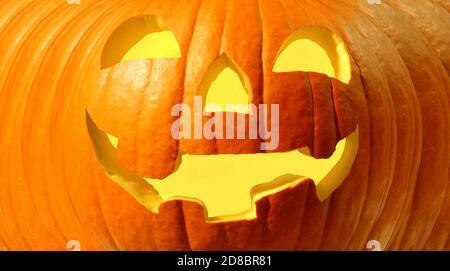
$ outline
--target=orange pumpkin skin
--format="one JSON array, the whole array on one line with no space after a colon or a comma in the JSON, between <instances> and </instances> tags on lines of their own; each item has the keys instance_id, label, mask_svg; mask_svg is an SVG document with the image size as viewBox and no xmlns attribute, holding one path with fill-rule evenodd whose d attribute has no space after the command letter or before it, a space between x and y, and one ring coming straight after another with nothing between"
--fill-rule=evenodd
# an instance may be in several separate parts
<instances>
[{"instance_id":1,"label":"orange pumpkin skin","mask_svg":"<svg viewBox=\"0 0 450 271\"><path fill-rule=\"evenodd\" d=\"M362 250L369 240L379 240L385 249L450 249L450 194L449 175L450 153L450 105L449 52L450 36L445 30L450 21L448 0L383 1L381 5L371 6L365 1L291 1L250 0L243 5L241 1L197 1L83 0L81 5L69 5L64 1L22 1L4 1L0 7L0 145L2 157L0 168L0 250L63 250L68 240L79 240L83 250L305 249ZM149 212L107 177L96 158L86 129L85 114L87 107L103 129L120 136L119 155L122 163L141 175L165 174L172 169L178 145L166 134L158 133L171 125L170 119L155 116L156 112L169 112L174 102L190 102L207 67L222 52L226 52L247 74L252 84L255 103L278 103L292 113L281 116L280 151L309 145L316 157L328 156L338 139L346 137L358 124L360 135L359 152L351 173L340 188L324 203L317 200L313 183L307 182L259 201L257 220L207 224L200 205L179 201L163 203L158 215ZM142 79L147 87L133 89L126 79L134 75L125 70L137 62L120 64L112 68L107 84L99 84L101 51L113 31L129 18L150 14L160 17L176 36L182 52L181 59L143 61L141 71L159 80ZM277 74L272 72L273 62L283 41L299 27L310 24L324 26L340 34L347 46L352 59L352 79L347 87L320 74L295 73ZM240 153L257 151L254 142L197 142L181 141L180 145L191 152L208 153ZM114 90L127 92L126 99L117 102ZM162 95L156 104L150 99L156 95L151 89L158 89ZM140 97L144 102L137 107L132 106ZM121 113L125 108L135 108L133 112ZM429 26L443 25L438 31Z\"/></svg>"}]
</instances>

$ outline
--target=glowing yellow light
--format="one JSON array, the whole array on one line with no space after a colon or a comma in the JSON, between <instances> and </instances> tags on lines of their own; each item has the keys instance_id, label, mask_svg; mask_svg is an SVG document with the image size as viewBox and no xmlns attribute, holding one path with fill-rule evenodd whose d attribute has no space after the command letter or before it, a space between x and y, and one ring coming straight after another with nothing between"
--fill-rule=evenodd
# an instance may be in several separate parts
<instances>
[{"instance_id":1,"label":"glowing yellow light","mask_svg":"<svg viewBox=\"0 0 450 271\"><path fill-rule=\"evenodd\" d=\"M273 68L273 72L291 72L296 71L315 72L324 74L330 77L335 78L345 83L349 82L351 78L351 70L350 59L344 43L336 34L325 28L313 26L308 26L300 29L293 33L284 43L278 54L276 61Z\"/></svg>"},{"instance_id":2,"label":"glowing yellow light","mask_svg":"<svg viewBox=\"0 0 450 271\"><path fill-rule=\"evenodd\" d=\"M251 89L249 81L241 70L224 54L220 57L211 65L200 86L199 90L199 94L203 96L205 112L235 112L247 114L249 113L249 104L251 101Z\"/></svg>"},{"instance_id":3,"label":"glowing yellow light","mask_svg":"<svg viewBox=\"0 0 450 271\"><path fill-rule=\"evenodd\" d=\"M275 72L305 71L306 72L319 72L327 75L330 77L336 77L332 63L324 49L318 44L313 41L306 39L299 39L287 46L281 54L280 54L274 67Z\"/></svg>"},{"instance_id":4,"label":"glowing yellow light","mask_svg":"<svg viewBox=\"0 0 450 271\"><path fill-rule=\"evenodd\" d=\"M107 135L108 139L110 143L111 143L114 148L118 148L119 140L118 138L112 135L108 134Z\"/></svg>"}]
</instances>

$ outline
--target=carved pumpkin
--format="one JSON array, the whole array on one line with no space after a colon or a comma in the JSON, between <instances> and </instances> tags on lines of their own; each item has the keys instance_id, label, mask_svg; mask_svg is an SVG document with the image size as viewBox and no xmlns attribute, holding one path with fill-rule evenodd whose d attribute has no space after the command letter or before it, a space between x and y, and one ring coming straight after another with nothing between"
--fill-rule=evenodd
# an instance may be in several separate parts
<instances>
[{"instance_id":1,"label":"carved pumpkin","mask_svg":"<svg viewBox=\"0 0 450 271\"><path fill-rule=\"evenodd\" d=\"M379 240L384 249L450 249L449 144L450 122L449 97L450 38L445 27L450 21L447 1L384 1L379 5L370 5L365 1L245 1L93 1L83 0L80 5L70 5L65 1L6 1L0 8L0 116L1 120L0 147L3 159L0 165L0 249L63 250L68 240L78 240L83 249L101 250L268 249L364 249L369 240ZM171 113L174 105L184 103L193 109L195 96L203 97L201 107L213 117L222 112L226 103L244 104L244 110L228 112L222 124L229 124L229 115L249 121L255 113L245 109L248 104L279 104L279 144L265 153L261 149L262 139L175 139L171 133L175 118ZM268 124L258 119L257 126L270 125L272 112L268 112ZM203 128L211 118L202 116L199 124ZM239 132L238 123L230 123Z\"/></svg>"}]
</instances>

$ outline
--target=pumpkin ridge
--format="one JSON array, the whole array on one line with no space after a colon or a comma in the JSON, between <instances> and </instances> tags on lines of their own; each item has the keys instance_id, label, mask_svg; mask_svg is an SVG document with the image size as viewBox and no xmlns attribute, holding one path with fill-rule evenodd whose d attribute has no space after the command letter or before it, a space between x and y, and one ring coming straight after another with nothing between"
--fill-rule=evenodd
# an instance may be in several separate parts
<instances>
[{"instance_id":1,"label":"pumpkin ridge","mask_svg":"<svg viewBox=\"0 0 450 271\"><path fill-rule=\"evenodd\" d=\"M11 58L16 56L22 52L24 44L28 42L33 30L35 26L32 19L26 20L24 19L25 13L30 12L32 13L38 9L39 3L33 3L18 11L16 14L23 14L23 16L15 16L12 20L8 22L8 26L2 29L2 36L7 30L9 34L17 31L23 34L16 38L18 38L17 42L18 46L13 48L13 51L9 54ZM12 241L13 246L29 249L31 249L33 240L29 237L31 236L25 237L30 222L26 223L20 220L20 216L26 216L24 212L18 212L18 214L12 214L10 219L13 221L6 221L6 225L16 224L15 229L11 229L13 233L7 231L3 232L3 238L10 239L8 237L8 233L13 234L16 241ZM6 91L8 85L12 85L11 69L17 69L18 63L17 59L12 60L5 59L9 65L2 65L6 71L6 72L1 73L7 76L3 79L0 75L1 102L0 106L7 103L11 106L17 107L21 106L14 95L10 92ZM13 123L8 127L14 127L0 138L0 142L6 142L5 147L8 159L20 160L20 151L14 152L10 151L19 144L11 144L15 133L20 128ZM19 209L24 206L17 206L20 204L13 204L12 194L14 186L5 184L5 189L3 189L7 195L1 198L6 198L6 201L9 201L10 208L3 208L8 210L12 209L13 211ZM0 111L3 118L2 124L13 122L13 119L18 116L12 116L10 111L5 111L5 106L1 106ZM7 176L5 182L8 183L13 175L11 167L1 171ZM29 26L20 32L16 28L22 24ZM40 9L41 13L38 12L35 14L43 16L49 12ZM42 231L42 224L40 221L34 225ZM30 218L35 222L34 212ZM7 210L2 218L8 217ZM22 181L24 177L19 177L20 179L15 183ZM5 225L2 220L1 226ZM39 21L40 17L34 19ZM28 201L30 197L26 197ZM1 206L5 206L4 202ZM16 156L12 157L14 153ZM50 8L52 5L48 5ZM18 175L23 175L19 173ZM17 240L16 235L19 240Z\"/></svg>"},{"instance_id":2,"label":"pumpkin ridge","mask_svg":"<svg viewBox=\"0 0 450 271\"><path fill-rule=\"evenodd\" d=\"M84 71L74 69L75 73L69 72L79 56L85 54L87 60L91 54L81 48L84 38L102 17L106 13L112 11L115 5L112 3L106 8L102 14L95 13L101 8L105 6L100 3L95 3L75 13L70 21L64 25L63 29L57 33L49 46L47 55L43 62L45 64L40 71L40 77L45 78L46 71L45 67L57 66L59 75L58 80L47 85L45 81L38 81L33 88L37 90L42 84L46 87L53 90L53 94L50 98L50 105L44 110L50 110L51 117L49 121L50 126L55 128L49 131L49 141L48 146L50 163L54 166L60 163L67 166L70 162L65 159L67 151L65 148L59 148L57 142L66 140L71 133L67 132L73 127L73 119L80 120L78 115L60 108L68 107L67 102L63 97L68 97L72 98L78 92L73 91L80 88L81 82L75 85L70 81L76 74L81 77L85 75ZM105 247L101 239L84 227L84 222L80 210L74 203L74 197L68 192L66 199L53 198L49 196L56 209L60 208L58 204L54 203L61 200L68 203L66 207L74 213L72 221L65 221L61 217L55 216L55 220L63 220L63 228L68 231L68 236L64 239L77 238L85 245L95 250L104 249ZM64 166L56 167L51 171L54 176L62 176L63 181L59 184L67 191L73 191L71 186L70 177L66 175L66 170ZM75 28L80 22L73 19L74 18L83 18L87 23L79 27L79 32L75 33L71 36L66 33L71 33L70 29ZM55 55L66 61L57 63ZM60 48L68 52L62 56L57 55L61 53ZM65 115L54 114L59 111L67 112ZM59 157L61 153L64 159L56 159L53 157ZM57 136L55 131L62 131ZM68 120L71 113L72 119ZM70 88L65 87L68 84ZM50 183L50 187L54 185Z\"/></svg>"}]
</instances>

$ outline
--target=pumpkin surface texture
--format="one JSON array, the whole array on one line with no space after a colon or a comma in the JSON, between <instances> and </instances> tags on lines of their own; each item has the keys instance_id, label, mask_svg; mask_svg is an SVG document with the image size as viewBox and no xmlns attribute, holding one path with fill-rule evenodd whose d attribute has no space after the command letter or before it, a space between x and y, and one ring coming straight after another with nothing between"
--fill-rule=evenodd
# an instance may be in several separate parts
<instances>
[{"instance_id":1,"label":"pumpkin surface texture","mask_svg":"<svg viewBox=\"0 0 450 271\"><path fill-rule=\"evenodd\" d=\"M384 250L450 250L450 0L383 0L377 5L365 0L81 0L79 4L64 0L0 0L0 250L64 250L69 240L78 240L83 250L365 250L369 240L378 240Z\"/></svg>"}]
</instances>

